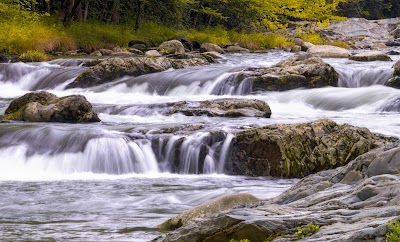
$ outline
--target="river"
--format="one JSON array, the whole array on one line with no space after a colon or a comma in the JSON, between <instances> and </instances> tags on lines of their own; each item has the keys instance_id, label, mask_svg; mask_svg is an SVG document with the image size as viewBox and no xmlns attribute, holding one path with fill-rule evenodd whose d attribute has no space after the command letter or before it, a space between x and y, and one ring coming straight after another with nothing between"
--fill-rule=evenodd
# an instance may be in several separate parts
<instances>
[{"instance_id":1,"label":"river","mask_svg":"<svg viewBox=\"0 0 400 242\"><path fill-rule=\"evenodd\" d=\"M267 67L287 58L292 54L277 51L266 54L228 54L220 63L207 66L173 70L136 77L125 77L103 85L84 89L64 89L85 69L80 59L61 59L43 63L10 63L0 64L0 113L3 113L13 99L33 90L47 90L59 96L82 94L94 105L102 122L94 124L0 123L0 225L0 241L148 241L160 235L156 228L157 224L192 207L222 195L248 192L262 199L277 196L298 181L294 179L257 178L224 174L225 159L229 159L230 142L234 138L230 131L243 127L252 127L280 123L297 123L329 118L341 124L345 123L368 128L374 132L400 137L400 91L382 85L394 71L390 68L395 62L377 62L363 63L342 59L324 59L340 73L340 87L328 87L308 90L300 89L283 92L266 92L252 93L248 82L237 77L240 72L248 67ZM163 104L170 102L209 100L228 97L259 99L268 103L272 111L272 118L243 118L189 117L178 114L167 116L162 114ZM165 132L170 128L195 125L202 127L191 134ZM223 130L226 136L214 138L209 134L216 130ZM397 61L400 57L392 56Z\"/></svg>"}]
</instances>

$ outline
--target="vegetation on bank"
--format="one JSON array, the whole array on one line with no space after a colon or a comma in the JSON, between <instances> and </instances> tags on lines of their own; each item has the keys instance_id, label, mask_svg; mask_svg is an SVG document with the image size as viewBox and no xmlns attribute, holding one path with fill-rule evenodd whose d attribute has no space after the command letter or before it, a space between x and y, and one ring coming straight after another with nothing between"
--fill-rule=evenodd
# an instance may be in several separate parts
<instances>
[{"instance_id":1,"label":"vegetation on bank","mask_svg":"<svg viewBox=\"0 0 400 242\"><path fill-rule=\"evenodd\" d=\"M386 236L388 242L396 242L400 241L400 221L398 220L394 220L396 221L389 221L388 226L390 228L390 232L387 233Z\"/></svg>"},{"instance_id":2,"label":"vegetation on bank","mask_svg":"<svg viewBox=\"0 0 400 242\"><path fill-rule=\"evenodd\" d=\"M58 52L65 52L69 50L80 50L88 53L100 48L127 47L128 42L133 39L143 40L155 46L175 36L186 36L193 41L201 43L208 42L223 45L230 43L237 43L243 47L251 49L258 49L291 46L289 39L284 30L290 25L291 21L316 21L322 26L333 20L344 19L337 14L348 8L360 5L364 0L234 0L172 0L168 1L146 0L125 1L121 0L64 0L60 1L50 0L0 0L0 53L16 55L32 51L47 53ZM318 44L325 42L318 34L308 33L299 35L306 41ZM398 5L390 5L386 4L385 11ZM373 0L384 2L389 0ZM25 55L33 55L31 52Z\"/></svg>"}]
</instances>

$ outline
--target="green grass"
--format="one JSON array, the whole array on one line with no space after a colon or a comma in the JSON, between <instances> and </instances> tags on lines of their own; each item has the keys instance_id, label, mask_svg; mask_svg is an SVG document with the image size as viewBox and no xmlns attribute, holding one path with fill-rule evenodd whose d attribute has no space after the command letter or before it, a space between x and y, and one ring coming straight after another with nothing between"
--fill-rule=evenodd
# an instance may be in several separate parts
<instances>
[{"instance_id":1,"label":"green grass","mask_svg":"<svg viewBox=\"0 0 400 242\"><path fill-rule=\"evenodd\" d=\"M294 234L296 234L298 239L303 239L307 236L309 236L313 234L320 229L320 226L316 224L311 223L309 224L308 224L306 228L300 227L297 228L297 232Z\"/></svg>"},{"instance_id":2,"label":"green grass","mask_svg":"<svg viewBox=\"0 0 400 242\"><path fill-rule=\"evenodd\" d=\"M23 53L19 56L19 60L25 62L39 62L46 61L50 59L48 55L47 54L40 51L34 50L28 50L28 51Z\"/></svg>"},{"instance_id":3,"label":"green grass","mask_svg":"<svg viewBox=\"0 0 400 242\"><path fill-rule=\"evenodd\" d=\"M176 36L187 36L191 41L201 43L208 42L223 46L229 43L237 43L241 46L248 49L253 50L275 48L280 48L291 45L284 36L277 34L249 33L239 33L235 31L229 31L220 27L207 28L199 30L195 29L185 29L177 30L158 23L152 22L143 23L138 32L133 32L133 24L127 24L117 25L94 22L83 23L79 22L73 22L69 27L63 27L59 20L48 16L42 16L40 21L27 21L23 22L13 21L6 21L0 22L0 53L4 53L14 55L20 55L29 51L35 51L49 53L55 51L82 50L88 53L102 48L127 47L128 42L134 39L146 41L152 46L156 46Z\"/></svg>"},{"instance_id":4,"label":"green grass","mask_svg":"<svg viewBox=\"0 0 400 242\"><path fill-rule=\"evenodd\" d=\"M388 242L399 242L400 240L400 221L398 220L394 220L396 221L390 221L388 222L388 226L390 230L391 231L386 234L386 238Z\"/></svg>"}]
</instances>

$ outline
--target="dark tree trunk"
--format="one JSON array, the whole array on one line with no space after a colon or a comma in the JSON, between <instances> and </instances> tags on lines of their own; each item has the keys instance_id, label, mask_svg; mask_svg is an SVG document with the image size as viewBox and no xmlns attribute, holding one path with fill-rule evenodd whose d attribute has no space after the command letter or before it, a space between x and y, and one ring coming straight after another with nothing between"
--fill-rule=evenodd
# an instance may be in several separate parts
<instances>
[{"instance_id":1,"label":"dark tree trunk","mask_svg":"<svg viewBox=\"0 0 400 242\"><path fill-rule=\"evenodd\" d=\"M51 8L50 9L51 4L50 6L50 0L44 0L45 2L45 11L50 14Z\"/></svg>"},{"instance_id":2,"label":"dark tree trunk","mask_svg":"<svg viewBox=\"0 0 400 242\"><path fill-rule=\"evenodd\" d=\"M65 15L63 20L63 24L64 26L68 26L71 22L73 19L74 15L76 12L79 6L81 6L81 4L82 0L77 0L69 2L74 4L69 4L72 5L72 8L68 8L68 9Z\"/></svg>"},{"instance_id":3,"label":"dark tree trunk","mask_svg":"<svg viewBox=\"0 0 400 242\"><path fill-rule=\"evenodd\" d=\"M141 22L142 14L143 14L144 0L137 0L137 14L135 26L134 31L137 32L139 30Z\"/></svg>"},{"instance_id":4,"label":"dark tree trunk","mask_svg":"<svg viewBox=\"0 0 400 242\"><path fill-rule=\"evenodd\" d=\"M84 11L83 22L86 22L87 20L88 13L89 7L89 0L87 0L84 5L85 5Z\"/></svg>"},{"instance_id":5,"label":"dark tree trunk","mask_svg":"<svg viewBox=\"0 0 400 242\"><path fill-rule=\"evenodd\" d=\"M120 21L120 0L115 0L113 1L112 12L112 16L111 21L116 25L118 25Z\"/></svg>"}]
</instances>

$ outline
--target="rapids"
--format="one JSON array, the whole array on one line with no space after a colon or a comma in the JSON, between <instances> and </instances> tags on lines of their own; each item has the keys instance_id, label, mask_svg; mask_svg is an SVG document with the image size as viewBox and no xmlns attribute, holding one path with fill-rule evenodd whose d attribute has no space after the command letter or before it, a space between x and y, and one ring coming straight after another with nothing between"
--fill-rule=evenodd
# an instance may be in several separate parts
<instances>
[{"instance_id":1,"label":"rapids","mask_svg":"<svg viewBox=\"0 0 400 242\"><path fill-rule=\"evenodd\" d=\"M368 128L374 132L400 137L400 91L382 85L391 75L393 62L379 62L363 63L342 59L324 59L340 73L339 87L328 87L308 90L300 89L283 92L251 93L251 81L240 78L240 72L249 67L267 67L287 58L291 54L280 52L271 52L267 54L239 54L227 55L220 63L207 66L173 70L136 77L127 76L99 86L83 89L65 89L85 68L83 59L63 59L42 63L0 63L0 113L3 113L13 99L33 90L47 90L59 96L82 94L93 104L103 122L94 124L0 123L0 239L13 241L24 240L112 241L148 241L159 235L156 225L185 210L220 195L247 192L261 198L274 197L290 187L297 181L224 175L225 160L229 159L231 141L235 136L230 132L240 127L250 127L281 123L296 123L328 118L340 123L347 123ZM235 118L187 117L180 114L166 116L162 114L163 104L178 101L200 101L228 97L235 97L264 100L271 106L272 119L248 118ZM177 127L196 127L197 132L168 132ZM392 56L395 61L400 57Z\"/></svg>"}]
</instances>

